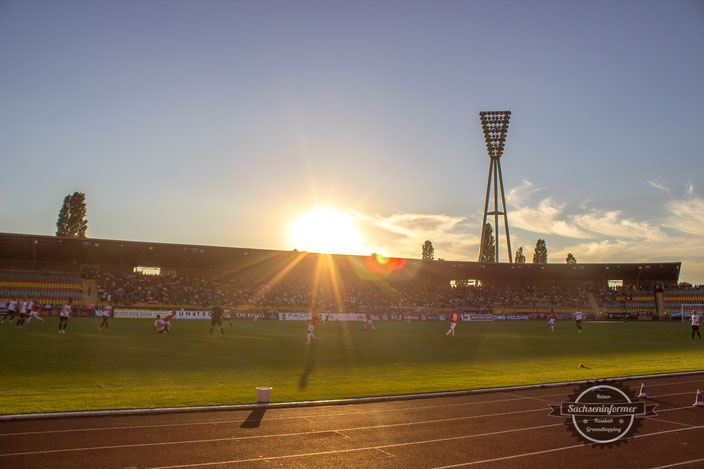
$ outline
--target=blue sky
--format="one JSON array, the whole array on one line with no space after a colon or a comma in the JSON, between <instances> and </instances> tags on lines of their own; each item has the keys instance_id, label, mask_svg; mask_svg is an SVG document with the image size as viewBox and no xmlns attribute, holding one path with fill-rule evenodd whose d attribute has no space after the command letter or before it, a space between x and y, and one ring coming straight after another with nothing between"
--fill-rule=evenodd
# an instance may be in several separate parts
<instances>
[{"instance_id":1,"label":"blue sky","mask_svg":"<svg viewBox=\"0 0 704 469\"><path fill-rule=\"evenodd\" d=\"M700 1L594 1L590 2L446 1L26 1L0 0L0 231L52 235L63 196L76 190L87 193L89 237L280 249L293 249L288 227L295 218L319 205L331 206L355 219L366 249L391 256L420 257L422 243L430 238L439 258L476 261L489 162L478 117L480 110L512 110L511 123L502 164L513 250L522 245L529 261L537 238L546 239L550 262L563 262L569 251L581 262L683 261L681 280L704 284L704 91L704 3Z\"/></svg>"}]
</instances>

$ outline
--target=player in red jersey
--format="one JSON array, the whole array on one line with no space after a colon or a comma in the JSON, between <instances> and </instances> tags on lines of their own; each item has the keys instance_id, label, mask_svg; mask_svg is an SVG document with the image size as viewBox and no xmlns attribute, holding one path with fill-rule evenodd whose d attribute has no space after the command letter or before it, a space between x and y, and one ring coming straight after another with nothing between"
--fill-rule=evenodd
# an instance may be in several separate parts
<instances>
[{"instance_id":1,"label":"player in red jersey","mask_svg":"<svg viewBox=\"0 0 704 469\"><path fill-rule=\"evenodd\" d=\"M39 303L35 301L32 304L31 310L28 317L27 318L25 324L29 324L32 318L39 320L43 323L44 322L43 318L41 318L39 314L40 312L40 307Z\"/></svg>"},{"instance_id":2,"label":"player in red jersey","mask_svg":"<svg viewBox=\"0 0 704 469\"><path fill-rule=\"evenodd\" d=\"M445 336L446 337L451 334L454 338L455 334L455 329L458 319L459 321L459 316L456 312L452 312L449 316L450 327L446 333Z\"/></svg>"},{"instance_id":3,"label":"player in red jersey","mask_svg":"<svg viewBox=\"0 0 704 469\"><path fill-rule=\"evenodd\" d=\"M318 312L311 312L311 318L309 322L306 345L309 345L311 343L311 339L315 342L317 342L317 338L314 334L319 318Z\"/></svg>"},{"instance_id":4,"label":"player in red jersey","mask_svg":"<svg viewBox=\"0 0 704 469\"><path fill-rule=\"evenodd\" d=\"M549 320L549 328L552 333L554 333L555 332L554 323L557 318L555 313L554 310L551 310L551 314Z\"/></svg>"},{"instance_id":5,"label":"player in red jersey","mask_svg":"<svg viewBox=\"0 0 704 469\"><path fill-rule=\"evenodd\" d=\"M368 311L366 312L365 313L365 320L364 327L365 329L370 328L373 330L377 330L373 324L373 320L370 312Z\"/></svg>"}]
</instances>

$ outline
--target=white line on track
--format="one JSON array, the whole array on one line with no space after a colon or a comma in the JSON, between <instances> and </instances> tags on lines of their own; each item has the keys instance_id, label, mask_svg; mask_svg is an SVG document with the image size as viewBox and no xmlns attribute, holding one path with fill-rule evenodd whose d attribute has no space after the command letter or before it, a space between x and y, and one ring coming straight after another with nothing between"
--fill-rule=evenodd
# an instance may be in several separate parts
<instances>
[{"instance_id":1,"label":"white line on track","mask_svg":"<svg viewBox=\"0 0 704 469\"><path fill-rule=\"evenodd\" d=\"M282 438L307 435L330 433L335 433L347 438L351 438L343 433L354 431L417 425L422 424L433 424L451 421L466 420L483 417L490 417L544 411L543 407L535 409L494 414L487 414L472 416L416 422L407 422L403 423L334 429L279 434L235 437L182 441L120 445L50 450L45 450L26 452L2 454L0 457L20 456L86 451L117 449L141 447L162 446L182 444L202 443L224 441L237 441L264 438ZM520 431L524 429L513 429L488 433L483 435L489 435ZM691 409L691 406L687 406L663 410L662 412ZM538 427L530 427L525 429L553 427L564 424L560 423ZM449 439L469 438L482 435L467 435ZM689 428L700 428L691 426Z\"/></svg>"},{"instance_id":2,"label":"white line on track","mask_svg":"<svg viewBox=\"0 0 704 469\"><path fill-rule=\"evenodd\" d=\"M418 441L375 446L326 451L311 453L296 454L268 457L254 458L215 462L200 463L180 465L154 467L146 469L172 469L184 467L196 467L240 463L246 463L258 461L264 461L295 458L299 457L322 456L320 455L347 453L361 451L374 451L379 449L383 449L424 444L442 442L472 438L490 436L522 431L541 430L547 428L563 425L563 423L524 428L477 434Z\"/></svg>"},{"instance_id":3,"label":"white line on track","mask_svg":"<svg viewBox=\"0 0 704 469\"><path fill-rule=\"evenodd\" d=\"M342 450L336 450L313 453L307 453L288 455L213 462L154 467L147 469L172 469L188 467L197 467L256 462L295 458L300 457L308 457L335 454L348 453L358 451L366 451L416 445L444 442L469 438L490 436L494 435L520 431L526 431L547 428L562 424L534 427L481 434L427 440L376 446L355 448ZM582 444L578 444L549 450L527 453L491 459L438 467L433 469L445 469L506 460L582 447L587 447L592 445ZM638 435L631 438L641 438L676 432L685 431L704 428L704 424L703 426L657 432L644 435Z\"/></svg>"},{"instance_id":4,"label":"white line on track","mask_svg":"<svg viewBox=\"0 0 704 469\"><path fill-rule=\"evenodd\" d=\"M341 412L321 414L314 414L280 417L267 417L265 421L289 420L304 419L314 423L313 418L345 416L355 416L390 412L411 411L420 411L424 410L496 403L511 402L517 402L530 400L530 398L525 398L516 397L509 399L502 399L461 403L396 408L388 409L379 409L371 411L353 412ZM199 422L184 422L169 424L134 425L126 426L104 427L90 427L74 429L49 430L25 432L5 433L0 434L0 437L37 434L47 434L73 432L94 431L111 431L129 429L159 428L166 427L208 425L231 424L238 424L242 423L242 418L235 420L219 420ZM558 396L565 395L565 393L559 393L551 396ZM244 413L246 413L250 411L238 411Z\"/></svg>"},{"instance_id":5,"label":"white line on track","mask_svg":"<svg viewBox=\"0 0 704 469\"><path fill-rule=\"evenodd\" d=\"M266 421L305 419L355 415L375 414L385 412L416 411L474 405L530 400L535 400L543 402L554 402L541 399L550 397L563 396L569 393L564 392L537 396L523 396L512 393L500 393L513 397L509 399L501 399L460 403L409 407L405 407L358 412L342 412L322 414L313 414L298 416L274 417L267 417ZM0 437L27 435L48 434L80 432L132 430L137 429L209 425L240 424L243 420L218 420L199 422L183 422L168 424L157 424L102 427L92 427L69 429L34 431L22 432L0 433ZM655 384L648 387L697 383L704 380ZM693 392L682 392L650 396L650 399L688 394ZM249 411L237 411L244 413Z\"/></svg>"},{"instance_id":6,"label":"white line on track","mask_svg":"<svg viewBox=\"0 0 704 469\"><path fill-rule=\"evenodd\" d=\"M696 463L704 462L704 458L700 458L700 459L685 461L671 464L662 466L654 467L650 469L664 469L683 466L686 465L690 465Z\"/></svg>"},{"instance_id":7,"label":"white line on track","mask_svg":"<svg viewBox=\"0 0 704 469\"><path fill-rule=\"evenodd\" d=\"M551 449L527 453L522 453L514 455L490 459L475 461L444 466L439 466L432 469L447 469L487 463L496 462L525 457L562 451L582 447L593 446L586 444L579 444ZM645 434L636 435L627 439L637 439L677 432L699 429L704 429L704 425L699 426L669 430ZM672 466L663 466L667 468Z\"/></svg>"},{"instance_id":8,"label":"white line on track","mask_svg":"<svg viewBox=\"0 0 704 469\"><path fill-rule=\"evenodd\" d=\"M680 422L671 421L658 418L647 417L644 419L648 420L652 420L652 421L668 423L687 427L694 427L695 425L688 424Z\"/></svg>"},{"instance_id":9,"label":"white line on track","mask_svg":"<svg viewBox=\"0 0 704 469\"><path fill-rule=\"evenodd\" d=\"M265 435L258 435L192 440L185 440L166 442L140 443L134 444L59 449L0 454L0 458L4 457L73 452L84 451L146 447L215 442L228 441L235 441L270 438L283 438L297 436L331 433L335 433L398 427L407 426L433 424L474 419L482 417L493 417L541 411L547 412L547 408L542 408L482 415L429 420L423 421L376 425L335 429L317 430Z\"/></svg>"}]
</instances>

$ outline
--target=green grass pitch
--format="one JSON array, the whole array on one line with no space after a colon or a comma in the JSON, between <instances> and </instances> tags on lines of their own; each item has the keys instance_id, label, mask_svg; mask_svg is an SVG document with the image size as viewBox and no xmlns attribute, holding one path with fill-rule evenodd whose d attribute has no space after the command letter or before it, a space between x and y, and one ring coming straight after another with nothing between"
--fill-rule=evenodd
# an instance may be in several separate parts
<instances>
[{"instance_id":1,"label":"green grass pitch","mask_svg":"<svg viewBox=\"0 0 704 469\"><path fill-rule=\"evenodd\" d=\"M573 321L557 321L555 334L550 333L544 321L493 322L459 322L455 337L444 338L447 322L375 322L376 331L365 331L359 322L321 322L317 328L318 344L305 345L307 321L233 321L234 329L225 323L225 336L209 336L209 321L176 319L170 335L152 334L152 319L111 319L112 332L98 332L99 318L71 318L66 335L57 334L57 318L45 318L44 324L34 321L20 330L7 323L0 325L0 414L109 409L235 404L256 402L255 386L272 385L272 402L295 401L456 390L681 371L701 370L704 357L704 340L691 341L688 323L585 322L583 333L578 334Z\"/></svg>"}]
</instances>

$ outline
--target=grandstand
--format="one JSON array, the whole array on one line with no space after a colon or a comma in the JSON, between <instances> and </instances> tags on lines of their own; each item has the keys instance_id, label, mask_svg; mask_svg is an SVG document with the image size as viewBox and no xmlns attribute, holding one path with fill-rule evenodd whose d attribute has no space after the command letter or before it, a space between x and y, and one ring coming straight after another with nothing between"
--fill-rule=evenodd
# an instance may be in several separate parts
<instances>
[{"instance_id":1,"label":"grandstand","mask_svg":"<svg viewBox=\"0 0 704 469\"><path fill-rule=\"evenodd\" d=\"M35 272L4 270L0 270L0 300L6 300L12 298L24 298L29 297L44 303L63 303L69 298L80 301L82 290L80 275L61 272Z\"/></svg>"},{"instance_id":2,"label":"grandstand","mask_svg":"<svg viewBox=\"0 0 704 469\"><path fill-rule=\"evenodd\" d=\"M244 309L308 309L312 307L340 312L353 312L360 309L385 310L485 311L503 315L528 314L535 318L545 317L553 310L559 314L568 314L579 309L598 318L624 314L661 317L678 315L682 304L704 303L704 291L676 289L681 263L603 264L497 264L453 261L425 261L413 259L387 259L361 256L329 255L302 252L74 238L0 233L0 302L16 297L33 297L44 303L62 303L71 296L77 303L162 308L203 308L218 303ZM166 273L157 277L135 274L137 266L150 266ZM613 290L608 288L609 282L618 280L624 288ZM334 289L344 286L344 296L336 295Z\"/></svg>"},{"instance_id":3,"label":"grandstand","mask_svg":"<svg viewBox=\"0 0 704 469\"><path fill-rule=\"evenodd\" d=\"M682 311L682 305L704 304L704 290L700 289L684 288L675 288L664 290L664 314L670 317L677 318L681 317Z\"/></svg>"}]
</instances>

